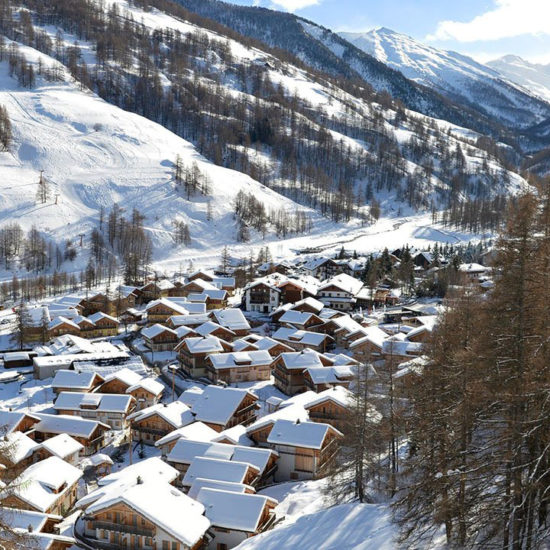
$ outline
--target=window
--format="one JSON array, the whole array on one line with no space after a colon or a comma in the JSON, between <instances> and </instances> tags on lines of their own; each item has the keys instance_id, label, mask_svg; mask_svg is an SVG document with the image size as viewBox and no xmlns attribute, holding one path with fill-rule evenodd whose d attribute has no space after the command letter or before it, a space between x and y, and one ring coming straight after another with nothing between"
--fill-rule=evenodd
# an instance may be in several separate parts
<instances>
[{"instance_id":1,"label":"window","mask_svg":"<svg viewBox=\"0 0 550 550\"><path fill-rule=\"evenodd\" d=\"M179 543L175 542L172 542L172 550L179 550Z\"/></svg>"},{"instance_id":2,"label":"window","mask_svg":"<svg viewBox=\"0 0 550 550\"><path fill-rule=\"evenodd\" d=\"M170 550L170 546L168 541L162 541L162 550Z\"/></svg>"}]
</instances>

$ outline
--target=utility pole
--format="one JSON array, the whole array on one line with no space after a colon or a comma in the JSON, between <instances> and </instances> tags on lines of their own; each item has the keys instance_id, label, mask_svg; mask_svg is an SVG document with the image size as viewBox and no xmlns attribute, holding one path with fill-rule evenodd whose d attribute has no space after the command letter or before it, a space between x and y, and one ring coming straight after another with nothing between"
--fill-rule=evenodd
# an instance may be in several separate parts
<instances>
[{"instance_id":1,"label":"utility pole","mask_svg":"<svg viewBox=\"0 0 550 550\"><path fill-rule=\"evenodd\" d=\"M83 243L83 239L85 235L86 234L82 233L78 235L80 238L80 246L82 249Z\"/></svg>"}]
</instances>

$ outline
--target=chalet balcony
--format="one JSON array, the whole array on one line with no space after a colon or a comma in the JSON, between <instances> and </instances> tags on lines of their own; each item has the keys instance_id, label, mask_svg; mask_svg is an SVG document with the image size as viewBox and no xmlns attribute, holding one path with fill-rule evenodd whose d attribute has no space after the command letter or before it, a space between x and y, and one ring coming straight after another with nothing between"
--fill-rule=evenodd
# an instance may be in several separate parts
<instances>
[{"instance_id":1,"label":"chalet balcony","mask_svg":"<svg viewBox=\"0 0 550 550\"><path fill-rule=\"evenodd\" d=\"M102 521L94 521L93 525L96 529L100 529L122 533L145 536L146 537L155 537L155 530L151 529L134 525L121 524Z\"/></svg>"},{"instance_id":2,"label":"chalet balcony","mask_svg":"<svg viewBox=\"0 0 550 550\"><path fill-rule=\"evenodd\" d=\"M134 433L134 435L139 435L139 433L146 433L159 436L163 436L167 434L167 432L168 431L155 428L146 427L142 426L134 426L136 425L132 426L132 430Z\"/></svg>"},{"instance_id":3,"label":"chalet balcony","mask_svg":"<svg viewBox=\"0 0 550 550\"><path fill-rule=\"evenodd\" d=\"M326 413L314 411L310 411L309 415L311 419L312 418L331 420L343 421L347 419L346 415L334 413Z\"/></svg>"}]
</instances>

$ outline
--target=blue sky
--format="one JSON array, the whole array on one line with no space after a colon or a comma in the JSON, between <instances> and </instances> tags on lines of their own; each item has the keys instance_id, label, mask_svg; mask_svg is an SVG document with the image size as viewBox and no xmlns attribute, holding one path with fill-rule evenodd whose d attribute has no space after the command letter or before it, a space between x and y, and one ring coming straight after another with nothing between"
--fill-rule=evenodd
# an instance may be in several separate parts
<instances>
[{"instance_id":1,"label":"blue sky","mask_svg":"<svg viewBox=\"0 0 550 550\"><path fill-rule=\"evenodd\" d=\"M472 56L481 61L485 61L507 54L519 55L531 61L550 63L550 0L225 0L242 5L253 5L289 11L337 31L365 31L382 26L404 33L439 48L455 50Z\"/></svg>"}]
</instances>

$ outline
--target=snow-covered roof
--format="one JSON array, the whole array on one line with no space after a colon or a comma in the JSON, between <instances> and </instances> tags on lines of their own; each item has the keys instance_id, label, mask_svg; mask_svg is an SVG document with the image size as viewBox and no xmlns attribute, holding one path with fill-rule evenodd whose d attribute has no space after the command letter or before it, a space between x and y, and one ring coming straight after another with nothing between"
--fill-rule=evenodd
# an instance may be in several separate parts
<instances>
[{"instance_id":1,"label":"snow-covered roof","mask_svg":"<svg viewBox=\"0 0 550 550\"><path fill-rule=\"evenodd\" d=\"M240 493L210 488L202 488L197 495L197 500L203 504L205 508L205 515L210 521L212 525L227 529L231 529L253 533L257 531L267 503L271 502L274 506L277 502L263 495Z\"/></svg>"},{"instance_id":2,"label":"snow-covered roof","mask_svg":"<svg viewBox=\"0 0 550 550\"><path fill-rule=\"evenodd\" d=\"M13 529L29 531L29 527L34 534L39 533L49 519L52 518L61 519L61 516L52 515L42 512L17 509L3 508L2 513L3 517L3 521Z\"/></svg>"},{"instance_id":3,"label":"snow-covered roof","mask_svg":"<svg viewBox=\"0 0 550 550\"><path fill-rule=\"evenodd\" d=\"M227 327L223 327L215 322L209 321L204 323L196 328L195 331L198 335L202 336L206 336L219 329L229 332L231 337L235 337L235 333Z\"/></svg>"},{"instance_id":4,"label":"snow-covered roof","mask_svg":"<svg viewBox=\"0 0 550 550\"><path fill-rule=\"evenodd\" d=\"M347 332L351 333L355 331L359 330L363 327L357 322L352 318L348 314L341 315L334 317L324 322L327 324L333 324L337 326L337 330L343 329Z\"/></svg>"},{"instance_id":5,"label":"snow-covered roof","mask_svg":"<svg viewBox=\"0 0 550 550\"><path fill-rule=\"evenodd\" d=\"M282 361L285 367L290 370L304 370L311 367L323 367L320 357L320 354L313 350L305 349L299 352L286 352L279 355L279 357Z\"/></svg>"},{"instance_id":6,"label":"snow-covered roof","mask_svg":"<svg viewBox=\"0 0 550 550\"><path fill-rule=\"evenodd\" d=\"M368 327L362 327L362 333L366 335L350 343L349 348L353 349L367 342L371 343L377 347L382 348L385 340L388 338L388 334L376 326L372 326Z\"/></svg>"},{"instance_id":7,"label":"snow-covered roof","mask_svg":"<svg viewBox=\"0 0 550 550\"><path fill-rule=\"evenodd\" d=\"M126 393L130 393L134 391L139 389L143 389L155 396L159 396L164 390L164 385L154 378L149 377L147 378L143 378L136 383L131 386L127 388Z\"/></svg>"},{"instance_id":8,"label":"snow-covered roof","mask_svg":"<svg viewBox=\"0 0 550 550\"><path fill-rule=\"evenodd\" d=\"M90 466L94 467L105 464L112 465L114 464L113 460L107 454L101 453L97 453L83 459L81 463L82 467L86 467Z\"/></svg>"},{"instance_id":9,"label":"snow-covered roof","mask_svg":"<svg viewBox=\"0 0 550 550\"><path fill-rule=\"evenodd\" d=\"M197 420L209 423L224 425L229 421L247 395L253 395L247 389L225 388L211 385L204 388L203 392L193 405L192 410L195 415Z\"/></svg>"},{"instance_id":10,"label":"snow-covered roof","mask_svg":"<svg viewBox=\"0 0 550 550\"><path fill-rule=\"evenodd\" d=\"M92 514L121 503L126 505L182 543L187 547L191 548L196 546L210 526L210 522L203 514L205 510L203 505L197 501L192 499L168 483L156 480L148 480L120 490L109 491L86 509L86 514Z\"/></svg>"},{"instance_id":11,"label":"snow-covered roof","mask_svg":"<svg viewBox=\"0 0 550 550\"><path fill-rule=\"evenodd\" d=\"M423 348L423 344L419 342L412 342L405 340L395 340L390 337L384 343L382 350L384 354L397 355L401 356L418 355L420 354Z\"/></svg>"},{"instance_id":12,"label":"snow-covered roof","mask_svg":"<svg viewBox=\"0 0 550 550\"><path fill-rule=\"evenodd\" d=\"M148 480L155 481L164 481L168 483L172 482L178 477L179 473L176 469L166 463L158 457L154 457L140 461L110 474L98 480L98 485L103 486L110 486L114 484L118 484L130 480L134 481L139 477L144 481Z\"/></svg>"},{"instance_id":13,"label":"snow-covered roof","mask_svg":"<svg viewBox=\"0 0 550 550\"><path fill-rule=\"evenodd\" d=\"M55 318L49 323L48 328L51 330L57 327L65 324L79 330L80 328L75 322L65 317L61 316Z\"/></svg>"},{"instance_id":14,"label":"snow-covered roof","mask_svg":"<svg viewBox=\"0 0 550 550\"><path fill-rule=\"evenodd\" d=\"M82 373L70 370L61 369L56 372L52 382L52 388L70 388L86 390L91 388L97 375L95 373L87 372Z\"/></svg>"},{"instance_id":15,"label":"snow-covered roof","mask_svg":"<svg viewBox=\"0 0 550 550\"><path fill-rule=\"evenodd\" d=\"M217 323L232 330L249 330L250 326L243 313L240 309L234 308L228 308L226 309L213 311L212 313L215 318Z\"/></svg>"},{"instance_id":16,"label":"snow-covered roof","mask_svg":"<svg viewBox=\"0 0 550 550\"><path fill-rule=\"evenodd\" d=\"M77 416L67 415L56 415L40 413L35 413L41 420L32 428L43 433L65 433L75 437L82 437L87 438L91 436L95 429L99 426L109 429L109 426L98 421L90 419L85 419Z\"/></svg>"},{"instance_id":17,"label":"snow-covered roof","mask_svg":"<svg viewBox=\"0 0 550 550\"><path fill-rule=\"evenodd\" d=\"M195 313L187 315L175 315L170 317L169 320L175 327L185 326L190 327L195 327L200 325L210 320L210 317L204 312L199 313ZM194 306L203 305L205 310L206 310L205 304L199 304L195 303Z\"/></svg>"},{"instance_id":18,"label":"snow-covered roof","mask_svg":"<svg viewBox=\"0 0 550 550\"><path fill-rule=\"evenodd\" d=\"M354 371L352 367L345 365L341 365L339 366L315 367L308 368L307 372L312 380L313 384L336 384L353 377Z\"/></svg>"},{"instance_id":19,"label":"snow-covered roof","mask_svg":"<svg viewBox=\"0 0 550 550\"><path fill-rule=\"evenodd\" d=\"M274 412L260 418L246 428L247 433L249 434L269 425L274 424L277 420L282 419L288 420L294 422L298 420L302 422L306 421L310 418L308 413L301 404L294 404L287 406L283 406L281 403L281 408ZM311 393L317 395L314 391Z\"/></svg>"},{"instance_id":20,"label":"snow-covered roof","mask_svg":"<svg viewBox=\"0 0 550 550\"><path fill-rule=\"evenodd\" d=\"M200 478L234 482L237 483L243 483L247 475L251 469L257 473L258 469L248 463L203 457L197 457L191 463L183 478L182 483L183 486L191 486L195 479Z\"/></svg>"},{"instance_id":21,"label":"snow-covered roof","mask_svg":"<svg viewBox=\"0 0 550 550\"><path fill-rule=\"evenodd\" d=\"M134 371L128 368L124 367L106 376L105 377L105 383L109 382L113 380L117 380L128 386L132 386L138 383L142 379L141 375L138 374Z\"/></svg>"},{"instance_id":22,"label":"snow-covered roof","mask_svg":"<svg viewBox=\"0 0 550 550\"><path fill-rule=\"evenodd\" d=\"M186 337L196 336L197 334L194 329L191 328L184 325L180 326L178 326L175 330L178 340L180 340Z\"/></svg>"},{"instance_id":23,"label":"snow-covered roof","mask_svg":"<svg viewBox=\"0 0 550 550\"><path fill-rule=\"evenodd\" d=\"M247 435L245 425L239 424L228 428L216 434L216 435L211 441L220 442L227 440L233 444L237 444L245 446L249 446L254 445L252 441Z\"/></svg>"},{"instance_id":24,"label":"snow-covered roof","mask_svg":"<svg viewBox=\"0 0 550 550\"><path fill-rule=\"evenodd\" d=\"M79 452L84 448L82 444L77 441L69 435L63 433L46 440L40 445L53 455L63 459L69 456Z\"/></svg>"},{"instance_id":25,"label":"snow-covered roof","mask_svg":"<svg viewBox=\"0 0 550 550\"><path fill-rule=\"evenodd\" d=\"M45 322L51 322L51 317L50 312L47 306L37 306L39 307L27 308L28 320L27 319L28 324L34 327L39 327Z\"/></svg>"},{"instance_id":26,"label":"snow-covered roof","mask_svg":"<svg viewBox=\"0 0 550 550\"><path fill-rule=\"evenodd\" d=\"M130 420L134 423L140 422L150 417L158 415L175 428L179 428L186 425L190 424L194 421L194 417L189 407L180 401L175 401L168 404L162 403L158 403L131 414L128 418Z\"/></svg>"},{"instance_id":27,"label":"snow-covered roof","mask_svg":"<svg viewBox=\"0 0 550 550\"><path fill-rule=\"evenodd\" d=\"M330 353L324 353L325 357L332 361L334 366L352 366L357 365L360 363L351 357L342 353L338 354Z\"/></svg>"},{"instance_id":28,"label":"snow-covered roof","mask_svg":"<svg viewBox=\"0 0 550 550\"><path fill-rule=\"evenodd\" d=\"M251 486L246 484L200 478L196 478L187 493L190 498L196 499L198 494L202 488L210 488L232 492L239 493L255 493L255 489Z\"/></svg>"},{"instance_id":29,"label":"snow-covered roof","mask_svg":"<svg viewBox=\"0 0 550 550\"><path fill-rule=\"evenodd\" d=\"M61 392L54 404L55 410L72 410L76 411L85 410L91 410L85 407L92 406L94 411L101 412L126 413L135 399L132 396L123 394L111 394L72 392Z\"/></svg>"},{"instance_id":30,"label":"snow-covered roof","mask_svg":"<svg viewBox=\"0 0 550 550\"><path fill-rule=\"evenodd\" d=\"M308 261L303 265L303 268L309 271L313 271L313 270L317 269L326 263L332 261L334 261L329 258L321 257L317 258L315 258Z\"/></svg>"},{"instance_id":31,"label":"snow-covered roof","mask_svg":"<svg viewBox=\"0 0 550 550\"><path fill-rule=\"evenodd\" d=\"M224 301L227 297L227 291L223 289L215 288L211 289L206 289L199 293L193 293L189 294L187 298L191 302L201 302L206 301L208 297L212 300L217 300Z\"/></svg>"},{"instance_id":32,"label":"snow-covered roof","mask_svg":"<svg viewBox=\"0 0 550 550\"><path fill-rule=\"evenodd\" d=\"M293 343L297 343L310 346L318 346L322 344L325 339L330 339L330 337L324 333L320 333L304 330L297 330L290 328L281 327L272 335L273 339L279 340L284 342Z\"/></svg>"},{"instance_id":33,"label":"snow-covered roof","mask_svg":"<svg viewBox=\"0 0 550 550\"><path fill-rule=\"evenodd\" d=\"M188 315L189 311L187 308L173 300L165 298L159 298L161 299L154 300L148 303L146 307L146 311L148 311L154 307L160 305L162 305L182 315Z\"/></svg>"},{"instance_id":34,"label":"snow-covered roof","mask_svg":"<svg viewBox=\"0 0 550 550\"><path fill-rule=\"evenodd\" d=\"M21 411L0 410L0 428L2 435L8 434L13 431L26 415L35 419L39 419L37 415Z\"/></svg>"},{"instance_id":35,"label":"snow-covered roof","mask_svg":"<svg viewBox=\"0 0 550 550\"><path fill-rule=\"evenodd\" d=\"M290 309L283 314L279 320L280 323L287 323L299 325L305 325L308 321L317 316L313 313L303 312L296 310ZM320 319L317 320L320 321Z\"/></svg>"},{"instance_id":36,"label":"snow-covered roof","mask_svg":"<svg viewBox=\"0 0 550 550\"><path fill-rule=\"evenodd\" d=\"M180 395L178 399L184 403L191 407L199 400L203 392L203 387L196 386L192 386L186 390Z\"/></svg>"},{"instance_id":37,"label":"snow-covered roof","mask_svg":"<svg viewBox=\"0 0 550 550\"><path fill-rule=\"evenodd\" d=\"M273 360L268 351L258 350L260 351L234 352L214 354L208 357L214 369L218 370L225 369L249 366L254 367L256 366L271 365Z\"/></svg>"},{"instance_id":38,"label":"snow-covered roof","mask_svg":"<svg viewBox=\"0 0 550 550\"><path fill-rule=\"evenodd\" d=\"M463 273L473 274L484 273L489 270L488 269L488 268L477 263L464 263L459 265L459 271Z\"/></svg>"},{"instance_id":39,"label":"snow-covered roof","mask_svg":"<svg viewBox=\"0 0 550 550\"><path fill-rule=\"evenodd\" d=\"M354 296L360 291L363 286L363 282L349 275L343 273L336 276L325 282L319 287L318 291L320 292L329 287L334 286Z\"/></svg>"},{"instance_id":40,"label":"snow-covered roof","mask_svg":"<svg viewBox=\"0 0 550 550\"><path fill-rule=\"evenodd\" d=\"M195 284L204 290L217 290L217 287L212 284L212 283L201 278L197 278L190 281L186 284Z\"/></svg>"},{"instance_id":41,"label":"snow-covered roof","mask_svg":"<svg viewBox=\"0 0 550 550\"><path fill-rule=\"evenodd\" d=\"M335 387L325 390L319 393L316 398L315 398L305 405L305 408L308 409L321 403L328 401L332 401L346 408L350 407L354 401L353 393L347 389L341 386L335 386Z\"/></svg>"},{"instance_id":42,"label":"snow-covered roof","mask_svg":"<svg viewBox=\"0 0 550 550\"><path fill-rule=\"evenodd\" d=\"M100 320L103 319L107 319L114 322L118 324L120 322L116 318L103 312L99 311L89 316L88 319L89 320L95 324Z\"/></svg>"},{"instance_id":43,"label":"snow-covered roof","mask_svg":"<svg viewBox=\"0 0 550 550\"><path fill-rule=\"evenodd\" d=\"M28 467L17 479L12 488L8 489L9 494L13 494L22 500L40 511L45 512L53 506L63 492L62 487L66 484L67 488L71 486L83 475L82 471L61 459L56 456L53 456L38 462Z\"/></svg>"},{"instance_id":44,"label":"snow-covered roof","mask_svg":"<svg viewBox=\"0 0 550 550\"><path fill-rule=\"evenodd\" d=\"M218 443L196 441L180 438L176 443L170 452L167 457L168 462L191 464L196 457L206 457L225 460L230 460L235 449L230 445Z\"/></svg>"},{"instance_id":45,"label":"snow-covered roof","mask_svg":"<svg viewBox=\"0 0 550 550\"><path fill-rule=\"evenodd\" d=\"M163 333L168 333L176 339L178 334L173 330L163 325L157 323L149 327L142 329L141 333L144 338L152 339Z\"/></svg>"},{"instance_id":46,"label":"snow-covered roof","mask_svg":"<svg viewBox=\"0 0 550 550\"><path fill-rule=\"evenodd\" d=\"M268 444L281 445L287 445L306 448L321 449L324 441L329 431L334 430L336 433L342 435L338 431L330 425L316 422L294 422L287 420L280 419L275 422L267 440Z\"/></svg>"},{"instance_id":47,"label":"snow-covered roof","mask_svg":"<svg viewBox=\"0 0 550 550\"><path fill-rule=\"evenodd\" d=\"M7 444L7 454L9 459L13 464L17 464L21 461L29 457L36 450L40 447L40 444L36 442L27 435L21 432L13 432L3 436Z\"/></svg>"},{"instance_id":48,"label":"snow-covered roof","mask_svg":"<svg viewBox=\"0 0 550 550\"><path fill-rule=\"evenodd\" d=\"M192 353L209 353L225 351L224 350L220 339L214 336L208 336L206 337L196 337L186 338L183 340L186 344L191 354Z\"/></svg>"},{"instance_id":49,"label":"snow-covered roof","mask_svg":"<svg viewBox=\"0 0 550 550\"><path fill-rule=\"evenodd\" d=\"M156 441L155 446L159 447L171 442L181 439L188 439L196 441L208 442L212 441L220 434L202 422L194 422L192 423L177 429Z\"/></svg>"},{"instance_id":50,"label":"snow-covered roof","mask_svg":"<svg viewBox=\"0 0 550 550\"><path fill-rule=\"evenodd\" d=\"M296 309L304 305L306 305L315 310L317 314L325 307L322 302L312 297L307 297L295 303L292 307L292 309Z\"/></svg>"}]
</instances>

